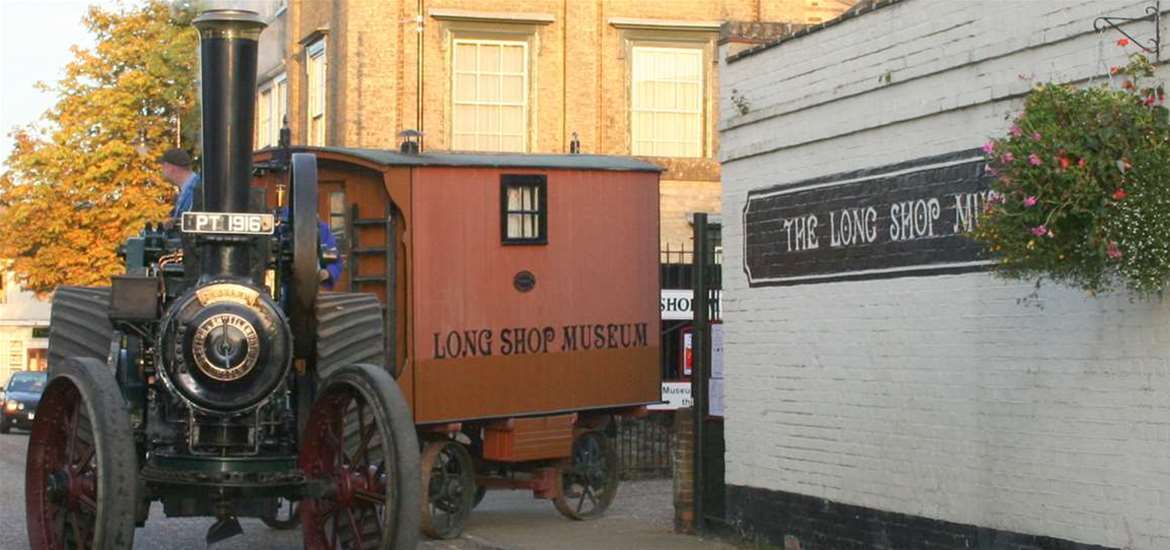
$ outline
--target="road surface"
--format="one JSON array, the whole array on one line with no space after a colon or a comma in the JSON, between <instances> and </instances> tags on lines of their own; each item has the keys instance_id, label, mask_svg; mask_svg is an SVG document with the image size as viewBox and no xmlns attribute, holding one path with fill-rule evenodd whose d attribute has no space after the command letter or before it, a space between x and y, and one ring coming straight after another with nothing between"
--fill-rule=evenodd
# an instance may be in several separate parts
<instances>
[{"instance_id":1,"label":"road surface","mask_svg":"<svg viewBox=\"0 0 1170 550\"><path fill-rule=\"evenodd\" d=\"M671 533L672 510L669 480L623 483L607 517L587 522L574 522L563 519L548 501L532 499L531 493L515 491L490 492L471 516L464 538L454 541L429 541L420 545L419 550L642 550L734 549L729 545ZM10 434L0 435L0 550L24 550L28 548L24 503L24 465L28 433L14 429ZM160 504L155 503L146 527L136 530L134 549L205 549L204 536L213 519L207 518L168 519L164 516ZM300 530L273 531L254 519L241 519L244 534L220 543L214 550L301 550Z\"/></svg>"}]
</instances>

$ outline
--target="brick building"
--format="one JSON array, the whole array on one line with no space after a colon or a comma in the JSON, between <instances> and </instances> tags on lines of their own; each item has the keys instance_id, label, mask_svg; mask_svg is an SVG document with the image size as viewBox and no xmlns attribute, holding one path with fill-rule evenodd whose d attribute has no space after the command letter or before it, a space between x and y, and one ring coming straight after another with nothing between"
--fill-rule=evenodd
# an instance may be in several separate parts
<instances>
[{"instance_id":1,"label":"brick building","mask_svg":"<svg viewBox=\"0 0 1170 550\"><path fill-rule=\"evenodd\" d=\"M266 5L271 25L262 38L257 146L273 145L285 113L296 144L396 149L403 129L422 130L425 150L549 152L568 153L575 138L582 152L647 157L664 167L661 208L663 242L677 245L690 242L689 214L696 211L720 211L717 113L719 81L716 49L719 42L750 44L839 14L852 3L846 0L672 0L664 2L621 0L289 0Z\"/></svg>"},{"instance_id":2,"label":"brick building","mask_svg":"<svg viewBox=\"0 0 1170 550\"><path fill-rule=\"evenodd\" d=\"M724 83L721 144L724 184L724 294L727 511L740 530L789 548L1162 550L1170 548L1170 374L1170 307L1164 300L1142 301L1122 293L1094 297L1050 282L1008 281L989 274L983 250L962 235L990 181L980 147L991 137L1004 136L1032 86L1043 81L1095 86L1110 82L1109 66L1125 64L1127 50L1115 45L1120 33L1093 31L1097 17L1139 17L1148 3L1128 0L1007 0L993 3L940 0L867 1L860 13L730 58L720 71L753 106L747 113L730 112L730 85ZM1152 17L1125 24L1125 30L1141 41L1157 35ZM1170 78L1165 60L1157 64L1157 80Z\"/></svg>"}]
</instances>

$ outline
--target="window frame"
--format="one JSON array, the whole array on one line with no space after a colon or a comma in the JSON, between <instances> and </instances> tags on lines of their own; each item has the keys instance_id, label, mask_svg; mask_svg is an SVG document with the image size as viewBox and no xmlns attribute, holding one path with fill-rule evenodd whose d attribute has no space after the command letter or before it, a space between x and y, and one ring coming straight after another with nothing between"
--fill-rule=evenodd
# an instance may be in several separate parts
<instances>
[{"instance_id":1,"label":"window frame","mask_svg":"<svg viewBox=\"0 0 1170 550\"><path fill-rule=\"evenodd\" d=\"M705 67L707 60L707 44L703 42L688 42L645 40L637 40L630 43L628 64L629 72L629 136L630 154L634 156L663 158L696 159L709 158L708 141L708 101L710 100L709 79L712 71ZM654 144L654 140L637 140L637 114L641 112L637 107L639 95L635 61L640 50L652 50L682 52L694 52L698 58L698 78L697 82L698 98L697 110L694 114L698 117L697 124L697 134L693 136L697 150L696 155L668 155L639 153L637 149L639 141L648 141Z\"/></svg>"},{"instance_id":2,"label":"window frame","mask_svg":"<svg viewBox=\"0 0 1170 550\"><path fill-rule=\"evenodd\" d=\"M255 111L256 124L254 149L261 149L273 146L271 131L273 95L275 91L274 81L269 81L258 87ZM267 112L268 117L267 124L263 119L261 112ZM266 111L262 111L263 107Z\"/></svg>"},{"instance_id":3,"label":"window frame","mask_svg":"<svg viewBox=\"0 0 1170 550\"><path fill-rule=\"evenodd\" d=\"M8 356L6 360L10 369L23 370L27 367L27 352L25 348L25 341L18 339L10 339L9 344ZM19 357L19 361L15 362L12 361Z\"/></svg>"},{"instance_id":4,"label":"window frame","mask_svg":"<svg viewBox=\"0 0 1170 550\"><path fill-rule=\"evenodd\" d=\"M501 243L506 246L527 245L548 245L548 193L547 176L542 174L502 174L500 181L500 209ZM508 209L508 189L514 186L520 186L525 188L534 187L540 192L536 211L514 211ZM516 237L509 237L508 230L508 214L533 214L538 216L537 236L532 238Z\"/></svg>"},{"instance_id":5,"label":"window frame","mask_svg":"<svg viewBox=\"0 0 1170 550\"><path fill-rule=\"evenodd\" d=\"M533 66L529 57L532 51L528 40L519 38L510 39L452 35L450 42L451 46L449 63L450 71L450 130L449 141L451 150L515 153L531 153L531 142L534 131L530 122L531 87ZM518 46L522 48L522 98L520 103L521 111L521 119L523 131L520 137L522 148L518 151L505 150L501 147L490 149L477 147L470 149L456 147L456 114L460 105L482 106L487 105L516 107L511 103L485 103L478 100L457 100L456 95L456 84L457 76L466 72L457 70L457 52L460 45L474 45L478 48L483 45L508 46ZM497 136L502 141L504 136L502 116L498 122ZM502 88L502 69L496 73ZM477 58L476 79L482 74L479 70ZM473 135L479 135L483 132L477 132Z\"/></svg>"},{"instance_id":6,"label":"window frame","mask_svg":"<svg viewBox=\"0 0 1170 550\"><path fill-rule=\"evenodd\" d=\"M283 126L284 119L287 115L288 101L288 78L286 72L282 72L258 86L255 112L256 124L254 149L260 149L279 146L280 131ZM268 126L261 124L261 107L267 110L268 116Z\"/></svg>"},{"instance_id":7,"label":"window frame","mask_svg":"<svg viewBox=\"0 0 1170 550\"><path fill-rule=\"evenodd\" d=\"M333 236L334 240L338 242L338 247L343 256L347 254L351 245L349 242L350 227L350 213L346 191L343 186L341 189L328 191L328 196L327 200L329 216L328 224L330 232ZM340 212L334 211L334 197L340 197ZM341 223L336 223L339 217Z\"/></svg>"},{"instance_id":8,"label":"window frame","mask_svg":"<svg viewBox=\"0 0 1170 550\"><path fill-rule=\"evenodd\" d=\"M326 36L321 38L306 46L306 100L305 104L306 124L306 144L312 146L326 146L328 139L327 121L328 99L328 66ZM314 63L320 63L319 80L315 88L313 73ZM313 130L313 121L320 116L320 137L315 136ZM319 102L319 114L314 111L314 87L320 95ZM314 61L319 58L319 62Z\"/></svg>"}]
</instances>

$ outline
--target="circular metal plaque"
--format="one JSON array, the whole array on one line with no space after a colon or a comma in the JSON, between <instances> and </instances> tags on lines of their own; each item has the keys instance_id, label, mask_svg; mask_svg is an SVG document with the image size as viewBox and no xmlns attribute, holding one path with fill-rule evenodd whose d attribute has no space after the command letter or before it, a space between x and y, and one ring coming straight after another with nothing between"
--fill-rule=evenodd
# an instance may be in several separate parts
<instances>
[{"instance_id":1,"label":"circular metal plaque","mask_svg":"<svg viewBox=\"0 0 1170 550\"><path fill-rule=\"evenodd\" d=\"M197 327L192 342L192 355L198 367L206 376L219 381L232 381L242 378L250 372L256 364L260 353L260 341L255 327L241 316L230 313L220 313L207 318Z\"/></svg>"},{"instance_id":2,"label":"circular metal plaque","mask_svg":"<svg viewBox=\"0 0 1170 550\"><path fill-rule=\"evenodd\" d=\"M534 289L536 282L535 275L530 272L525 270L518 273L513 278L514 288L520 292L528 292Z\"/></svg>"}]
</instances>

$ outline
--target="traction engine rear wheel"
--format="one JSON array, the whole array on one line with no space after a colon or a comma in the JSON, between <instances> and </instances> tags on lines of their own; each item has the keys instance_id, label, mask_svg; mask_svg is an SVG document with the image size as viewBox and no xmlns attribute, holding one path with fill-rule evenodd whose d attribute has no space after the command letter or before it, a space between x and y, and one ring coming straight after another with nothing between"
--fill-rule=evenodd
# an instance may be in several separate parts
<instances>
[{"instance_id":1,"label":"traction engine rear wheel","mask_svg":"<svg viewBox=\"0 0 1170 550\"><path fill-rule=\"evenodd\" d=\"M309 478L324 484L327 489L323 497L302 499L299 506L305 548L311 550L336 549L392 550L416 548L419 534L420 496L418 445L410 412L394 381L384 369L367 364L339 367L323 381L311 410L301 441L300 464Z\"/></svg>"},{"instance_id":2,"label":"traction engine rear wheel","mask_svg":"<svg viewBox=\"0 0 1170 550\"><path fill-rule=\"evenodd\" d=\"M130 548L133 542L137 496L137 461L127 408L112 374L100 360L74 357L58 363L41 399L28 444L25 484L27 523L30 544L33 549L113 549Z\"/></svg>"},{"instance_id":3,"label":"traction engine rear wheel","mask_svg":"<svg viewBox=\"0 0 1170 550\"><path fill-rule=\"evenodd\" d=\"M91 358L105 363L109 354L114 331L108 317L110 291L109 287L81 287L61 286L56 290L52 301L48 350L48 364L50 371L70 357Z\"/></svg>"},{"instance_id":4,"label":"traction engine rear wheel","mask_svg":"<svg viewBox=\"0 0 1170 550\"><path fill-rule=\"evenodd\" d=\"M426 536L437 539L453 539L460 535L473 507L476 489L474 465L468 450L456 440L427 442L422 455L422 529Z\"/></svg>"},{"instance_id":5,"label":"traction engine rear wheel","mask_svg":"<svg viewBox=\"0 0 1170 550\"><path fill-rule=\"evenodd\" d=\"M561 490L553 502L557 510L566 517L575 520L584 520L595 519L603 515L611 504L616 494L619 481L619 461L616 451L605 436L598 432L589 431L582 434L574 440L571 458L563 461L560 467Z\"/></svg>"}]
</instances>

